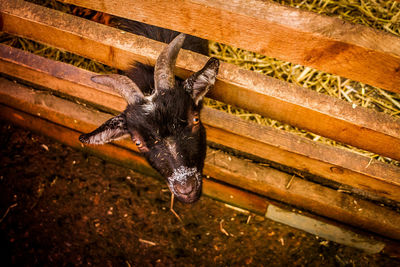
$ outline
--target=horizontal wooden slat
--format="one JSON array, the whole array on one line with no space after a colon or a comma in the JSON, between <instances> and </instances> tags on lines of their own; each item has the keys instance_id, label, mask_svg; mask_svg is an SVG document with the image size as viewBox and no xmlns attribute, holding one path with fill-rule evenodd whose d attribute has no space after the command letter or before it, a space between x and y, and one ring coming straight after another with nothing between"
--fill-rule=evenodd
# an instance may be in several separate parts
<instances>
[{"instance_id":1,"label":"horizontal wooden slat","mask_svg":"<svg viewBox=\"0 0 400 267\"><path fill-rule=\"evenodd\" d=\"M354 108L349 103L271 78L258 73L244 70L230 64L221 64L220 72L216 86L210 93L211 97L293 125L339 141L395 159L400 160L400 120L359 107ZM12 2L1 1L1 12L3 19L3 31L23 36L91 58L121 69L126 69L134 60L147 63L153 64L164 45L156 42L96 23L42 7L26 2L17 0ZM199 70L206 61L206 57L186 51L181 51L177 64L177 74L182 77L187 77L190 72Z\"/></svg>"},{"instance_id":2,"label":"horizontal wooden slat","mask_svg":"<svg viewBox=\"0 0 400 267\"><path fill-rule=\"evenodd\" d=\"M384 253L393 257L400 257L399 251L400 244L384 238L366 233L336 222L314 215L302 212L302 214L296 213L290 207L280 204L277 207L268 200L264 198L248 192L221 184L209 179L205 179L203 183L203 192L207 195L213 198L262 215L269 219L275 220L292 226L296 228L319 236L331 241L355 247L364 250L369 253ZM13 123L48 136L58 141L78 149L81 149L85 151L128 167L137 166L136 160L129 157L129 151L117 146L110 145L83 147L79 144L78 140L79 132L70 129L53 123L23 112L10 108L6 106L0 105L0 113L2 117ZM148 166L143 166L140 170L148 172ZM334 229L335 235L331 234ZM127 155L124 158L120 155Z\"/></svg>"},{"instance_id":3,"label":"horizontal wooden slat","mask_svg":"<svg viewBox=\"0 0 400 267\"><path fill-rule=\"evenodd\" d=\"M400 38L390 34L371 29L365 26L351 24L342 20L317 14L267 1L251 0L228 1L220 0L189 0L181 1L177 4L167 0L157 1L140 0L133 3L128 0L110 0L103 2L92 0L63 0L64 2L155 25L199 36L203 38L220 42L299 64L310 66L314 68L339 75L399 93L400 91Z\"/></svg>"},{"instance_id":4,"label":"horizontal wooden slat","mask_svg":"<svg viewBox=\"0 0 400 267\"><path fill-rule=\"evenodd\" d=\"M333 219L400 240L400 214L391 210L334 190L301 179L295 178L288 174L225 154L219 151L209 150L206 157L204 173L214 178L250 191L279 200ZM20 85L0 78L0 103L59 124L79 132L83 132L89 127L93 128L98 126L97 122L99 118L106 119L112 116L94 111L74 103L40 92L31 91ZM136 162L137 165L146 166L148 172L148 164L141 158L135 154L131 155L127 152L118 156ZM122 142L117 142L119 147L131 149Z\"/></svg>"},{"instance_id":5,"label":"horizontal wooden slat","mask_svg":"<svg viewBox=\"0 0 400 267\"><path fill-rule=\"evenodd\" d=\"M357 220L357 227L364 229L371 227L380 227L389 220L388 214L382 214L376 226L372 226L374 222L366 220L362 222L361 218L354 219L363 212L372 217L376 216L376 211L372 208L368 206L372 203L359 199L353 198L326 187L271 169L248 162L243 162L233 156L227 161L220 161L221 155L216 153L208 156L205 162L214 164L213 168L207 169L207 174L225 182L274 199L311 211L321 215L354 225L351 221ZM395 218L396 221L400 220L400 213L390 211ZM247 173L240 170L249 170ZM345 211L342 209L346 206Z\"/></svg>"},{"instance_id":6,"label":"horizontal wooden slat","mask_svg":"<svg viewBox=\"0 0 400 267\"><path fill-rule=\"evenodd\" d=\"M208 140L250 154L263 158L300 170L320 176L370 192L376 195L400 201L400 168L379 162L349 151L335 148L308 140L298 136L268 127L246 122L234 116L205 107L202 114L203 120L207 128ZM82 100L101 106L109 110L122 111L126 105L125 101L108 88L93 83L89 78L96 74L64 63L54 61L0 44L0 72L19 78L38 85L50 88L59 92L77 97ZM107 119L99 118L96 122L101 123ZM89 127L86 131L93 130Z\"/></svg>"}]
</instances>

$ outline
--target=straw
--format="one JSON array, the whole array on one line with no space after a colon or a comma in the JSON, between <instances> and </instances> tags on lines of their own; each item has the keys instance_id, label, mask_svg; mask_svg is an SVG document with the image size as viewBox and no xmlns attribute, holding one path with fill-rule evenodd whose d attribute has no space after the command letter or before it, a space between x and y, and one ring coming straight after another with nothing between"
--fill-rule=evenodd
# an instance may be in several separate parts
<instances>
[{"instance_id":1,"label":"straw","mask_svg":"<svg viewBox=\"0 0 400 267\"><path fill-rule=\"evenodd\" d=\"M211 55L223 61L237 65L243 68L259 72L272 77L302 86L306 88L338 98L356 105L376 110L397 118L400 118L400 94L385 91L381 89L335 75L316 70L312 68L294 64L237 48L230 47L216 42L210 42L209 46ZM343 1L325 0L289 0L275 1L282 4L340 18L355 23L364 25L400 36L400 3L395 1L361 0ZM369 157L400 166L399 162L359 149L314 134L283 123L254 114L238 108L227 107L222 103L212 100L207 100L206 104L214 108L221 109L245 119L291 132L316 141L351 150Z\"/></svg>"}]
</instances>

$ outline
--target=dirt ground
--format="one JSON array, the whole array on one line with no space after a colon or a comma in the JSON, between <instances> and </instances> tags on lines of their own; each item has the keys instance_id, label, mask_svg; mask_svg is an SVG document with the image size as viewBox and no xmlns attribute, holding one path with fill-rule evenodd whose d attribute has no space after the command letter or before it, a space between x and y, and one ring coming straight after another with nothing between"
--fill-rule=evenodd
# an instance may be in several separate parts
<instances>
[{"instance_id":1,"label":"dirt ground","mask_svg":"<svg viewBox=\"0 0 400 267\"><path fill-rule=\"evenodd\" d=\"M381 255L370 255L355 249L339 245L275 222L257 216L241 213L204 196L194 205L175 204L175 209L183 221L178 220L169 210L170 194L164 183L75 150L44 137L0 121L1 158L0 163L0 228L2 248L1 266L210 266L321 266L400 266L400 261Z\"/></svg>"}]
</instances>

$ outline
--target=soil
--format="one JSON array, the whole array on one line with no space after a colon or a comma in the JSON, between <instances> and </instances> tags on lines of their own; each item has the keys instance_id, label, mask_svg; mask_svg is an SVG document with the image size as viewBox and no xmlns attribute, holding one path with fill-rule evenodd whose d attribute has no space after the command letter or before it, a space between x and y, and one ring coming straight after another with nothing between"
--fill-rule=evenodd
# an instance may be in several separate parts
<instances>
[{"instance_id":1,"label":"soil","mask_svg":"<svg viewBox=\"0 0 400 267\"><path fill-rule=\"evenodd\" d=\"M26 130L0 122L1 157L0 162L0 228L2 248L1 266L211 266L282 266L286 265L305 266L400 266L400 261L380 254L370 255L356 249L336 244L256 215L242 213L204 196L194 205L175 203L174 209L180 215L181 221L169 210L171 196L165 183L76 150Z\"/></svg>"}]
</instances>

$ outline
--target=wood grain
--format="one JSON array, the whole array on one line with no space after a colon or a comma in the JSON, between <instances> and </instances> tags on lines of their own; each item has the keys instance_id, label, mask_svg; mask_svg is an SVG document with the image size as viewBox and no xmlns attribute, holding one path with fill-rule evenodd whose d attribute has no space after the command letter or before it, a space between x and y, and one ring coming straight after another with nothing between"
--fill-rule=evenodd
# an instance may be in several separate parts
<instances>
[{"instance_id":1,"label":"wood grain","mask_svg":"<svg viewBox=\"0 0 400 267\"><path fill-rule=\"evenodd\" d=\"M400 201L400 196L397 192L400 188L400 168L373 160L355 153L314 142L286 132L244 121L234 116L205 107L202 113L202 117L208 132L208 140L243 152L303 171L320 176L370 192L375 195ZM96 74L67 64L43 58L8 46L0 45L0 72L4 73L40 86L50 88L65 95L77 97L82 102L101 107L116 113L123 111L126 105L124 100L106 87L94 83L89 79ZM99 116L96 125L109 119ZM88 132L94 129L89 127L84 130ZM55 121L55 118L49 117L49 120ZM57 113L57 106L52 109Z\"/></svg>"},{"instance_id":2,"label":"wood grain","mask_svg":"<svg viewBox=\"0 0 400 267\"><path fill-rule=\"evenodd\" d=\"M174 4L167 0L159 1L140 0L133 3L128 0L111 0L107 1L85 0L64 0L64 2L155 25L191 34L287 61L308 66L395 92L400 92L400 38L360 25L351 24L342 20L282 5L268 1L250 0L229 1L219 0L185 0Z\"/></svg>"},{"instance_id":3,"label":"wood grain","mask_svg":"<svg viewBox=\"0 0 400 267\"><path fill-rule=\"evenodd\" d=\"M349 103L296 86L250 71L244 70L230 64L222 63L215 89L211 91L209 96L227 103L241 107L253 112L282 121L332 139L383 155L400 161L400 120L360 107L353 108ZM26 2L18 0L12 2L1 2L1 13L4 21L3 30L10 33L19 35L29 38L94 59L109 65L122 69L128 68L132 62L136 61L153 64L164 45L156 42L96 23L45 8ZM181 51L178 58L176 71L179 77L186 77L192 72L200 69L208 58L186 51Z\"/></svg>"}]
</instances>

